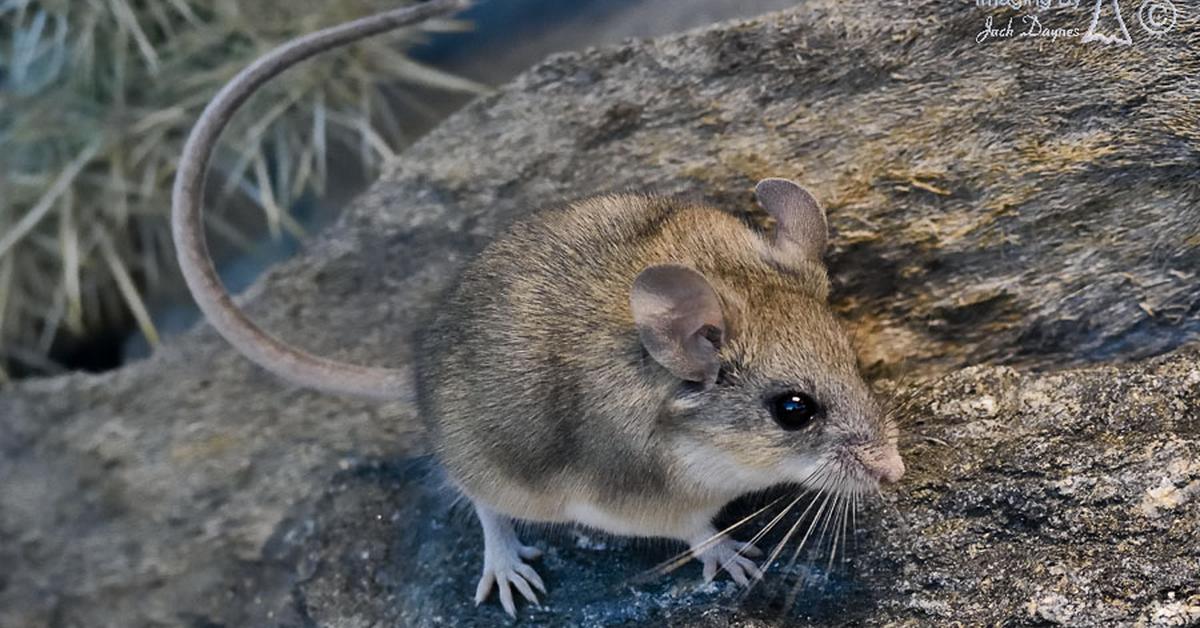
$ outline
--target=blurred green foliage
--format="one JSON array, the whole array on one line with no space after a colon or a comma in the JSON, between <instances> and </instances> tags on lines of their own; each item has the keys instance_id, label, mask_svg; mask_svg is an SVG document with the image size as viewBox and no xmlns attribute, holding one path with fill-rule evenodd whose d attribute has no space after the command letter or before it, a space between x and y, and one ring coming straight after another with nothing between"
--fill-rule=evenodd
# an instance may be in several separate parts
<instances>
[{"instance_id":1,"label":"blurred green foliage","mask_svg":"<svg viewBox=\"0 0 1200 628\"><path fill-rule=\"evenodd\" d=\"M37 372L56 370L47 356L60 334L81 336L133 318L152 345L157 337L142 295L177 279L168 225L170 185L185 135L209 98L240 69L267 50L288 38L399 4L389 0L0 0L0 365L18 363ZM331 151L355 155L369 176L406 141L404 125L392 115L389 103L405 96L395 86L410 82L455 91L479 91L482 86L414 62L403 51L422 36L412 29L376 39L301 65L253 100L228 133L213 165L210 228L233 243L246 239L219 208L249 202L258 207L272 234L301 230L286 210L298 196L325 191ZM425 25L426 30L464 28L461 23L442 21Z\"/></svg>"}]
</instances>

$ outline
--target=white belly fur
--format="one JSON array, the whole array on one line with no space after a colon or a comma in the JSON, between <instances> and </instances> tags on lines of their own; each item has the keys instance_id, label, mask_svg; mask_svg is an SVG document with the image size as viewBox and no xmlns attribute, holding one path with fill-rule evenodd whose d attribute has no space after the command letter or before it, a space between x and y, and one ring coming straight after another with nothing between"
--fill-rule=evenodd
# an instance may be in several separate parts
<instances>
[{"instance_id":1,"label":"white belly fur","mask_svg":"<svg viewBox=\"0 0 1200 628\"><path fill-rule=\"evenodd\" d=\"M577 523L609 533L624 536L686 539L694 530L708 525L716 512L668 515L664 513L644 512L631 517L628 513L617 513L606 511L589 502L581 501L573 501L568 504L565 510L567 517Z\"/></svg>"}]
</instances>

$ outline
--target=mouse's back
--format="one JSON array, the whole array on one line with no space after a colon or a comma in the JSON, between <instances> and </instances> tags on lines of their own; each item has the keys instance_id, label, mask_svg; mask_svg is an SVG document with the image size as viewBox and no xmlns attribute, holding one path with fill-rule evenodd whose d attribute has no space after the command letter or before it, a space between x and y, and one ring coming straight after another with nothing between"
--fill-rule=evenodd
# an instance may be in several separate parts
<instances>
[{"instance_id":1,"label":"mouse's back","mask_svg":"<svg viewBox=\"0 0 1200 628\"><path fill-rule=\"evenodd\" d=\"M640 361L640 351L628 310L628 289L637 273L645 266L646 245L681 208L673 199L644 195L603 195L532 213L511 225L467 266L445 300L433 325L424 333L418 368L418 393L423 413L437 456L468 493L500 491L496 476L528 485L533 491L568 460L583 463L595 438L612 443L628 442L628 434L613 433L613 426L584 415L612 399L598 399L583 381L606 382L626 398L638 387L618 365ZM647 469L627 469L630 476L654 474ZM631 463L642 457L627 456Z\"/></svg>"}]
</instances>

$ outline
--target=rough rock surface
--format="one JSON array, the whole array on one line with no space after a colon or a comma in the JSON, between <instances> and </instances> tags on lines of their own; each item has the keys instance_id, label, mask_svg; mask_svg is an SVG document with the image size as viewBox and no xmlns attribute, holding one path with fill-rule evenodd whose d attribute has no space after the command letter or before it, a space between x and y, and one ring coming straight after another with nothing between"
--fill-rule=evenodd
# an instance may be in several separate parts
<instances>
[{"instance_id":1,"label":"rough rock surface","mask_svg":"<svg viewBox=\"0 0 1200 628\"><path fill-rule=\"evenodd\" d=\"M1042 38L975 42L986 16L1012 13L959 2L850 3L817 0L787 13L673 37L553 58L457 115L417 145L305 256L272 271L246 300L264 326L317 352L379 364L407 363L409 342L458 267L505 222L532 207L594 192L628 187L697 195L735 210L751 210L750 188L759 176L790 176L807 182L830 209L835 304L855 329L864 362L875 375L892 377L912 439L905 448L913 472L885 501L861 513L851 561L825 573L820 555L769 581L740 607L730 584L697 587L694 567L645 582L629 581L676 548L584 538L566 530L543 536L549 608L527 610L525 624L769 624L784 609L788 621L822 623L1200 624L1200 437L1197 352L1178 348L1200 333L1200 108L1200 15L1183 11L1175 31L1125 48ZM464 600L477 571L479 539L471 521L402 460L422 451L412 407L333 398L288 387L240 359L207 329L199 329L151 359L103 376L71 376L10 386L0 399L0 626L493 624L500 616L492 605L477 611ZM1048 27L1086 28L1088 7L1048 10L1042 18ZM804 573L818 581L788 607L790 583ZM1171 351L1153 362L1126 361Z\"/></svg>"},{"instance_id":2,"label":"rough rock surface","mask_svg":"<svg viewBox=\"0 0 1200 628\"><path fill-rule=\"evenodd\" d=\"M910 473L900 487L853 518L830 504L822 517L804 517L789 549L816 520L809 554L787 570L793 550L783 553L774 572L744 600L731 580L704 585L695 564L661 577L651 571L683 548L669 543L632 542L575 532L533 530L525 535L547 550L540 568L552 589L544 607L523 609L526 625L758 625L784 619L790 624L910 625L1014 625L1027 624L1114 625L1139 621L1149 625L1200 625L1200 382L1200 353L1185 354L1121 370L1112 367L1039 375L1023 374L1007 367L973 367L936 380L908 386L899 411L909 417L907 455ZM505 618L498 606L476 610L470 600L475 584L481 542L469 508L458 509L410 464L366 463L338 475L320 501L299 552L304 578L296 602L318 625L493 625ZM733 534L748 539L784 507L780 504ZM800 514L816 495L801 499L791 513ZM772 502L763 498L740 505L742 511ZM774 528L784 532L797 520L789 515Z\"/></svg>"}]
</instances>

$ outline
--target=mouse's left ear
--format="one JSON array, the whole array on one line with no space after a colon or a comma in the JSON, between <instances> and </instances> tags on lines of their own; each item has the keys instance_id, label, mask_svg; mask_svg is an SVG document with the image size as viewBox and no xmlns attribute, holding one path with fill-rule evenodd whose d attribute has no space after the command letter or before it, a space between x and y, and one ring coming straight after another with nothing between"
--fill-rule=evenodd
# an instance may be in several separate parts
<instances>
[{"instance_id":1,"label":"mouse's left ear","mask_svg":"<svg viewBox=\"0 0 1200 628\"><path fill-rule=\"evenodd\" d=\"M775 245L788 257L792 256L813 261L820 261L827 245L828 227L825 212L815 198L806 190L794 182L780 178L768 178L759 182L755 189L756 198L761 205L778 223Z\"/></svg>"},{"instance_id":2,"label":"mouse's left ear","mask_svg":"<svg viewBox=\"0 0 1200 628\"><path fill-rule=\"evenodd\" d=\"M649 266L636 277L631 290L630 304L641 342L653 359L682 380L711 384L716 381L720 366L718 352L725 335L725 323L718 295L703 275L688 267L675 264Z\"/></svg>"}]
</instances>

